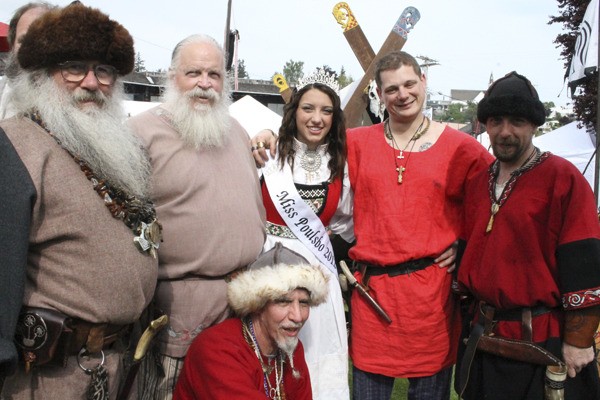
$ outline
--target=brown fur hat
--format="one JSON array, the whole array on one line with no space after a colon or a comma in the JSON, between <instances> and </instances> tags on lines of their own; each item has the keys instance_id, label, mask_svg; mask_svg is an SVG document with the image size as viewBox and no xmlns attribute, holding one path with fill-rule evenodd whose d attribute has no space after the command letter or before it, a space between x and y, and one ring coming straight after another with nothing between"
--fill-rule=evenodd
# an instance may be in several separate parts
<instances>
[{"instance_id":1,"label":"brown fur hat","mask_svg":"<svg viewBox=\"0 0 600 400\"><path fill-rule=\"evenodd\" d=\"M119 23L109 19L108 15L104 14L100 10L85 6L78 2L74 2L68 6L48 12L33 22L23 39L21 46L18 52L18 61L22 68L30 70L51 67L66 61L95 61L115 67L122 76L132 71L134 64L134 56L133 39L127 30Z\"/></svg>"}]
</instances>

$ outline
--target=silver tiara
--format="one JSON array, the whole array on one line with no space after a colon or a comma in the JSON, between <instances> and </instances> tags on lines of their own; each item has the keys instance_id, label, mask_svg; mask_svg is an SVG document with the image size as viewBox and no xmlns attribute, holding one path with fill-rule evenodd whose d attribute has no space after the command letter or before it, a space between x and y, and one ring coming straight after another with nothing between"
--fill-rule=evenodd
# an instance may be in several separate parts
<instances>
[{"instance_id":1,"label":"silver tiara","mask_svg":"<svg viewBox=\"0 0 600 400\"><path fill-rule=\"evenodd\" d=\"M317 83L323 84L329 87L339 96L339 84L335 80L335 75L332 73L327 73L325 69L321 68L317 68L313 73L303 78L299 79L296 89L298 90L302 89L306 85Z\"/></svg>"}]
</instances>

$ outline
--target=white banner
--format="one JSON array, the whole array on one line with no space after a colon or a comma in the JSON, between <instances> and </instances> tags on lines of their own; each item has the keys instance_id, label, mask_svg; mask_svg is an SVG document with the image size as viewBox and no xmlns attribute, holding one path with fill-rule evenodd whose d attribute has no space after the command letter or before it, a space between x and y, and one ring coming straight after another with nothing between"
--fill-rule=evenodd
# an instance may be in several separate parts
<instances>
[{"instance_id":1,"label":"white banner","mask_svg":"<svg viewBox=\"0 0 600 400\"><path fill-rule=\"evenodd\" d=\"M294 235L314 254L316 258L337 277L337 273L332 246L326 230L322 222L310 207L300 196L294 184L291 168L286 162L281 170L277 159L270 159L263 168L263 175L271 198L278 212Z\"/></svg>"},{"instance_id":2,"label":"white banner","mask_svg":"<svg viewBox=\"0 0 600 400\"><path fill-rule=\"evenodd\" d=\"M591 0L586 10L585 15L578 32L574 53L569 66L568 75L569 85L572 86L578 85L579 81L587 77L590 73L596 70L598 62L598 30L599 8L599 0Z\"/></svg>"}]
</instances>

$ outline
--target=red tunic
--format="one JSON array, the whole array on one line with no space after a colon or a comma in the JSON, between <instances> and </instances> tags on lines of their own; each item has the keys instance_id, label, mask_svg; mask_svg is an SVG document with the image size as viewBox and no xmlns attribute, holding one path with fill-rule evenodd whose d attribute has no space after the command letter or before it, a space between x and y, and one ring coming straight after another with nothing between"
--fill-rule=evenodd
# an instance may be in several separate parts
<instances>
[{"instance_id":1,"label":"red tunic","mask_svg":"<svg viewBox=\"0 0 600 400\"><path fill-rule=\"evenodd\" d=\"M236 318L227 320L203 331L193 342L189 349L173 395L174 400L202 399L221 400L267 400L264 385L262 367L254 351L243 338L241 320ZM289 362L284 362L283 385L287 399L302 400L312 400L310 379L304 356L303 346L300 341L294 353L294 366L301 376L297 379L293 377ZM275 383L275 371L270 376L273 388Z\"/></svg>"},{"instance_id":2,"label":"red tunic","mask_svg":"<svg viewBox=\"0 0 600 400\"><path fill-rule=\"evenodd\" d=\"M542 305L547 307L571 309L587 307L600 304L600 228L593 194L589 185L578 170L568 161L553 155L519 177L510 195L496 215L491 232L484 234L490 215L491 202L488 190L488 172L482 173L467 186L465 210L465 236L467 247L461 262L458 277L460 286L472 293L477 300L482 300L500 309L511 309L520 307ZM560 335L560 313L542 315L533 319L533 340L537 343ZM497 333L506 337L521 338L521 321L504 321L497 324Z\"/></svg>"},{"instance_id":3,"label":"red tunic","mask_svg":"<svg viewBox=\"0 0 600 400\"><path fill-rule=\"evenodd\" d=\"M425 257L437 257L457 239L461 221L464 186L468 179L488 166L493 158L478 142L468 135L447 127L433 146L423 152L404 152L404 159L399 161L405 167L403 184L398 184L394 158L400 154L386 143L382 124L350 130L348 134L348 158L350 182L354 193L354 219L357 244L349 253L354 260L385 266ZM455 320L459 317L451 291L451 276L446 270L434 265L415 273L390 278L386 275L372 276L369 281L372 294L394 320L388 326L356 292L352 295L352 320L351 355L355 366L364 371L397 377L415 377L432 375L455 362L460 324Z\"/></svg>"}]
</instances>

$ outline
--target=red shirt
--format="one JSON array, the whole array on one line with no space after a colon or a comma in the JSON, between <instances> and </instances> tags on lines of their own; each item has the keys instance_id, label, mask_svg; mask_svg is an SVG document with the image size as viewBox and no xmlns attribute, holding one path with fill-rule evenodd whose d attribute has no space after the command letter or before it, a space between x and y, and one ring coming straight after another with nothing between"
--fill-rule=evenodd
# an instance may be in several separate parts
<instances>
[{"instance_id":1,"label":"red shirt","mask_svg":"<svg viewBox=\"0 0 600 400\"><path fill-rule=\"evenodd\" d=\"M478 172L486 169L493 158L486 149L469 135L446 127L436 142L427 150L420 152L404 152L404 159L398 160L405 168L402 185L397 183L396 159L400 152L387 145L382 124L350 130L348 134L348 159L350 183L354 192L354 216L356 243L349 254L355 260L385 266L425 257L437 257L459 237L465 183ZM355 366L364 371L397 377L430 376L455 362L460 324L455 300L450 290L452 277L445 269L433 265L415 273L393 277L385 275L373 276L369 282L371 293L391 317L392 324L382 321L358 293L352 294L352 332L350 353Z\"/></svg>"},{"instance_id":2,"label":"red shirt","mask_svg":"<svg viewBox=\"0 0 600 400\"><path fill-rule=\"evenodd\" d=\"M261 365L254 351L244 338L242 332L242 324L240 318L226 320L200 333L189 348L183 367L174 392L173 400L203 399L220 400L263 400L267 399L264 386L264 377ZM294 378L287 357L284 363L283 385L287 399L302 400L312 400L312 394L309 374L305 360L303 347L300 341L293 355L295 369L301 374L298 379ZM270 373L271 385L275 388L275 372Z\"/></svg>"},{"instance_id":3,"label":"red shirt","mask_svg":"<svg viewBox=\"0 0 600 400\"><path fill-rule=\"evenodd\" d=\"M476 298L500 309L541 306L566 310L600 305L600 228L592 190L579 171L568 161L552 155L518 178L509 196L495 216L491 232L485 234L490 217L491 202L488 189L489 172L485 171L480 174L467 185L465 212L465 238L467 243L458 274L459 285ZM533 318L533 342L541 342L560 335L560 311ZM521 339L521 321L501 321L496 326L496 333L502 336Z\"/></svg>"}]
</instances>

